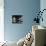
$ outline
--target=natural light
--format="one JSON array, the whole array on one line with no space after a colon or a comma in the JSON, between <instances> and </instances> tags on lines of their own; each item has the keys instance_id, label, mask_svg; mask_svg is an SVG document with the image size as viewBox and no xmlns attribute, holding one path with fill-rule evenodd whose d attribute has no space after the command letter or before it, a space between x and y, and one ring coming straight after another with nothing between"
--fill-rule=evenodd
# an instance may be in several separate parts
<instances>
[{"instance_id":1,"label":"natural light","mask_svg":"<svg viewBox=\"0 0 46 46\"><path fill-rule=\"evenodd\" d=\"M4 40L4 7L3 9L4 5L4 0L0 0L0 42L3 42Z\"/></svg>"},{"instance_id":2,"label":"natural light","mask_svg":"<svg viewBox=\"0 0 46 46\"><path fill-rule=\"evenodd\" d=\"M4 16L3 9L0 9L0 41L4 41Z\"/></svg>"}]
</instances>

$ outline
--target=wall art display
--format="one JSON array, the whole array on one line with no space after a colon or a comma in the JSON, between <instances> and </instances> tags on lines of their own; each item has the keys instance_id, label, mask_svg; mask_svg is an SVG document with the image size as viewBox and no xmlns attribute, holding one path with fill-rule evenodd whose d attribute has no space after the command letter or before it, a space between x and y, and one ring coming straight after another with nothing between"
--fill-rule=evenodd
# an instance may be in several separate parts
<instances>
[{"instance_id":1,"label":"wall art display","mask_svg":"<svg viewBox=\"0 0 46 46\"><path fill-rule=\"evenodd\" d=\"M12 23L22 24L21 23L23 22L22 18L23 20L22 15L12 15Z\"/></svg>"}]
</instances>

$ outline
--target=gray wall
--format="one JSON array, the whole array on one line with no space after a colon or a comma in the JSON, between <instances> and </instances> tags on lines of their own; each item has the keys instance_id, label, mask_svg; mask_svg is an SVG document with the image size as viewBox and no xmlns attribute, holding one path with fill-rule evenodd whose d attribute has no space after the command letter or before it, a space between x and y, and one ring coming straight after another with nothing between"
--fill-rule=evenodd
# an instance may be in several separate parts
<instances>
[{"instance_id":1,"label":"gray wall","mask_svg":"<svg viewBox=\"0 0 46 46\"><path fill-rule=\"evenodd\" d=\"M5 5L4 9L5 7L4 11L5 23L4 22L5 26L4 24L5 28L5 40L10 41L17 41L21 38L25 36L30 30L31 32L32 25L32 21L34 18L35 16L36 18L36 14L35 13L39 11L40 7L40 0L5 0L4 3L5 1L4 5ZM12 24L11 18L12 20L11 16L12 18L12 15L17 15L15 14L20 15L18 14L23 15L23 24Z\"/></svg>"},{"instance_id":2,"label":"gray wall","mask_svg":"<svg viewBox=\"0 0 46 46\"><path fill-rule=\"evenodd\" d=\"M46 12L45 10L42 16L44 20L43 19L43 23L41 20L40 25L41 25L46 27ZM46 0L41 0L40 3L40 10L46 9ZM46 41L45 39L45 43L46 45ZM46 35L45 34L45 36L46 36ZM46 40L46 37L45 38Z\"/></svg>"},{"instance_id":3,"label":"gray wall","mask_svg":"<svg viewBox=\"0 0 46 46\"><path fill-rule=\"evenodd\" d=\"M41 11L44 9L46 9L46 4L46 0L41 0L40 3L41 1L40 6ZM43 22L41 21L40 25L46 26L46 10L43 12L42 18L43 16L44 21Z\"/></svg>"}]
</instances>

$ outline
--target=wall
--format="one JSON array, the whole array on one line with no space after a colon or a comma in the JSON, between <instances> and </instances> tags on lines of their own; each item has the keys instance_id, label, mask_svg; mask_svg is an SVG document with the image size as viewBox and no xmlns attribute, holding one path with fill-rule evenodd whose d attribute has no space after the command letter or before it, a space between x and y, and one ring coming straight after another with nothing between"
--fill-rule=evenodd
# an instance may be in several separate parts
<instances>
[{"instance_id":1,"label":"wall","mask_svg":"<svg viewBox=\"0 0 46 46\"><path fill-rule=\"evenodd\" d=\"M40 25L46 26L46 10L43 12L42 18L43 16L43 23L41 20ZM46 0L41 0L40 3L40 7L41 11L44 9L46 9L46 4Z\"/></svg>"},{"instance_id":2,"label":"wall","mask_svg":"<svg viewBox=\"0 0 46 46\"><path fill-rule=\"evenodd\" d=\"M45 10L42 16L44 20L43 20L43 22L41 20L40 25L44 26L44 27L46 27L46 11ZM42 0L40 1L40 8L41 10L46 9L46 0ZM45 44L46 44L46 40L45 40ZM46 35L45 36L46 36ZM46 38L46 37L45 37Z\"/></svg>"},{"instance_id":3,"label":"wall","mask_svg":"<svg viewBox=\"0 0 46 46\"><path fill-rule=\"evenodd\" d=\"M4 22L5 26L4 24L5 28L5 33L4 31L5 35L5 40L10 41L17 41L21 38L25 36L30 30L31 32L32 24L32 19L33 21L34 17L36 17L35 11L36 12L38 12L40 8L40 0L5 0L4 3L5 7L4 5L4 16L5 22L4 20L5 24ZM23 24L12 24L12 23L11 19L12 15L17 15L15 14L20 15L18 14L23 15Z\"/></svg>"}]
</instances>

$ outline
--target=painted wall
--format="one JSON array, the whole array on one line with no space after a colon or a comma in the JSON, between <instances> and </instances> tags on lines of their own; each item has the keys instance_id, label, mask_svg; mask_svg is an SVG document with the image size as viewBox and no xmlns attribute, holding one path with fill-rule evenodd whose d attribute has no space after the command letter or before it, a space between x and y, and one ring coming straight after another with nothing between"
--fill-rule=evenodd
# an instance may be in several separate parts
<instances>
[{"instance_id":1,"label":"painted wall","mask_svg":"<svg viewBox=\"0 0 46 46\"><path fill-rule=\"evenodd\" d=\"M36 14L35 13L39 11L40 7L40 0L5 0L4 3L5 1L4 6L5 4L4 9L4 15L5 19L4 17L5 21L5 24L4 22L5 25L4 24L5 27L5 40L10 41L17 41L21 38L25 36L30 30L31 32L32 25L32 21L34 18L35 16L36 18ZM23 24L12 24L12 17L11 19L12 15L23 15Z\"/></svg>"},{"instance_id":2,"label":"painted wall","mask_svg":"<svg viewBox=\"0 0 46 46\"><path fill-rule=\"evenodd\" d=\"M46 11L45 10L42 16L43 17L43 22L41 20L40 25L45 26L46 27ZM40 8L41 10L46 9L46 0L42 0L40 1ZM46 44L46 40L45 40L45 44ZM45 35L46 36L46 35ZM46 37L45 38L46 38Z\"/></svg>"},{"instance_id":3,"label":"painted wall","mask_svg":"<svg viewBox=\"0 0 46 46\"><path fill-rule=\"evenodd\" d=\"M43 12L42 18L43 16L43 22L41 21L40 25L46 26L46 10ZM46 0L41 0L40 3L41 1L40 6L41 11L44 9L46 9L46 4Z\"/></svg>"}]
</instances>

